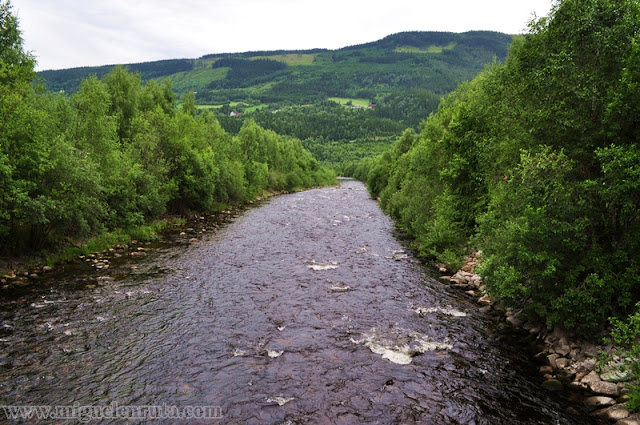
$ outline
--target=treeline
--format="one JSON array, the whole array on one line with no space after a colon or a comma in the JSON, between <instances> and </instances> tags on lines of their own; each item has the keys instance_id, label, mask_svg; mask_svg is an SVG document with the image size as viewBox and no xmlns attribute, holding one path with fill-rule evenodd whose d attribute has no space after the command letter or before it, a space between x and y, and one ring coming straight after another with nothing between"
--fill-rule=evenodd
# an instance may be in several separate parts
<instances>
[{"instance_id":1,"label":"treeline","mask_svg":"<svg viewBox=\"0 0 640 425\"><path fill-rule=\"evenodd\" d=\"M68 93L75 93L79 88L81 83L90 75L95 75L99 78L103 77L114 69L116 65L110 65L106 66L83 67L61 70L48 70L37 73L46 83L47 89L52 92L64 91ZM194 67L194 61L189 59L172 59L132 64L128 66L129 72L139 73L143 81L151 79L164 77L181 72L186 72L191 71Z\"/></svg>"},{"instance_id":2,"label":"treeline","mask_svg":"<svg viewBox=\"0 0 640 425\"><path fill-rule=\"evenodd\" d=\"M319 164L297 139L282 137L248 120L235 137L226 133L211 113L197 114L193 93L184 96L180 108L168 79L159 85L153 80L143 85L138 75L118 66L101 80L94 75L83 81L78 92L71 97L47 93L31 83L35 75L33 58L23 51L17 20L12 14L8 3L0 3L0 232L0 245L3 256L22 253L56 245L111 229L138 226L167 212L180 213L213 210L217 205L246 201L261 195L267 190L289 190L334 182L335 176Z\"/></svg>"},{"instance_id":3,"label":"treeline","mask_svg":"<svg viewBox=\"0 0 640 425\"><path fill-rule=\"evenodd\" d=\"M247 87L267 82L274 78L276 73L287 68L286 63L268 59L248 59L229 57L225 57L218 60L212 64L212 68L230 68L224 80L219 80L211 82L207 88L214 89Z\"/></svg>"},{"instance_id":4,"label":"treeline","mask_svg":"<svg viewBox=\"0 0 640 425\"><path fill-rule=\"evenodd\" d=\"M605 325L609 316L623 318L636 313L634 325L627 325L628 342L640 337L640 317L636 305L640 299L640 108L640 6L636 0L564 0L556 3L549 16L533 22L527 35L515 39L505 64L493 64L471 82L460 85L422 126L419 135L407 130L391 149L374 160L363 161L343 170L367 181L371 193L380 199L381 206L415 239L415 246L422 255L453 265L470 249L481 250L481 273L488 291L511 305L527 309L530 315L586 333Z\"/></svg>"},{"instance_id":5,"label":"treeline","mask_svg":"<svg viewBox=\"0 0 640 425\"><path fill-rule=\"evenodd\" d=\"M344 141L365 138L394 136L401 134L405 126L401 123L391 119L380 117L372 110L366 108L352 109L331 101L326 101L319 105L297 106L286 107L278 110L263 109L253 112L246 117L230 117L224 108L222 114L217 117L225 130L235 134L247 119L255 120L260 126L274 131L279 134L292 136L302 140L310 138L323 138L336 141Z\"/></svg>"}]
</instances>

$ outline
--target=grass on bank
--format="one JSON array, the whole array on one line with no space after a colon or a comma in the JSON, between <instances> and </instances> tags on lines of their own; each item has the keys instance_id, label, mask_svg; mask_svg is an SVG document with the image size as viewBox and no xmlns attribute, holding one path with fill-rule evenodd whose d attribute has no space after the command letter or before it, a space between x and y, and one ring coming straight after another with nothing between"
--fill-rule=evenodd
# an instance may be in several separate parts
<instances>
[{"instance_id":1,"label":"grass on bank","mask_svg":"<svg viewBox=\"0 0 640 425\"><path fill-rule=\"evenodd\" d=\"M169 227L182 225L187 221L182 217L171 217L154 221L150 223L126 229L116 229L99 234L77 244L67 246L60 254L48 255L45 254L46 258L43 263L46 265L52 266L62 261L71 261L79 256L104 251L117 245L129 244L133 240L145 242L157 240L161 231Z\"/></svg>"}]
</instances>

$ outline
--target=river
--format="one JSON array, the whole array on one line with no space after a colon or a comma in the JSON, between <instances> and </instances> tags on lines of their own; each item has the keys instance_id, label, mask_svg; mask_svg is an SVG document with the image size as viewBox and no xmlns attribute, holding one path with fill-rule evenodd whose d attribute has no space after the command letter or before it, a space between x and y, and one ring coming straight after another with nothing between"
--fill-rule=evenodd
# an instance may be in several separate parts
<instances>
[{"instance_id":1,"label":"river","mask_svg":"<svg viewBox=\"0 0 640 425\"><path fill-rule=\"evenodd\" d=\"M149 255L114 259L108 268L97 270L89 265L52 273L33 288L4 292L0 307L0 405L76 406L75 414L85 406L103 407L101 423L124 423L114 415L119 406L175 406L181 409L213 406L222 419L159 419L165 413L147 413L126 423L323 424L582 424L586 419L572 416L554 394L544 391L518 340L496 330L496 319L485 314L466 296L443 285L397 240L391 220L382 213L360 182L342 181L341 185L274 197L215 230L196 233L197 241L185 242L190 235L137 250ZM60 417L39 423L79 423ZM8 423L33 423L16 418Z\"/></svg>"}]
</instances>

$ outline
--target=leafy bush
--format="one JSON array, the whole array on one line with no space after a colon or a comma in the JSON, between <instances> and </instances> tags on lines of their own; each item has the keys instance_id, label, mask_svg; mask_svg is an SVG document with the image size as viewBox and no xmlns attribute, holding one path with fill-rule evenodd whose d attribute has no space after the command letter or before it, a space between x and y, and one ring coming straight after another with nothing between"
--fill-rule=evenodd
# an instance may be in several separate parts
<instances>
[{"instance_id":1,"label":"leafy bush","mask_svg":"<svg viewBox=\"0 0 640 425\"><path fill-rule=\"evenodd\" d=\"M611 333L614 341L622 347L620 354L625 361L625 370L630 374L633 381L628 385L630 400L626 403L631 413L640 410L640 302L636 306L636 311L632 314L624 321L615 318L611 319L612 329Z\"/></svg>"}]
</instances>

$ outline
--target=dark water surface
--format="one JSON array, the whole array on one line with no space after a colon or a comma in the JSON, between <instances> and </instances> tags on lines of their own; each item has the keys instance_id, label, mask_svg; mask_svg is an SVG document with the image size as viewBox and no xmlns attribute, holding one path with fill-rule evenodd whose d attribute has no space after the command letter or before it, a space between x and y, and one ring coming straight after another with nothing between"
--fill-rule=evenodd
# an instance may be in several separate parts
<instances>
[{"instance_id":1,"label":"dark water surface","mask_svg":"<svg viewBox=\"0 0 640 425\"><path fill-rule=\"evenodd\" d=\"M202 235L198 243L164 245L131 267L131 260L82 276L70 273L20 296L4 293L0 308L0 405L125 405L220 406L221 420L104 419L95 423L351 424L582 424L540 387L517 347L498 339L494 322L471 301L439 284L393 236L393 226L359 182L346 181L338 188L326 188L277 197L248 212L222 229ZM38 423L79 423L60 419Z\"/></svg>"}]
</instances>

